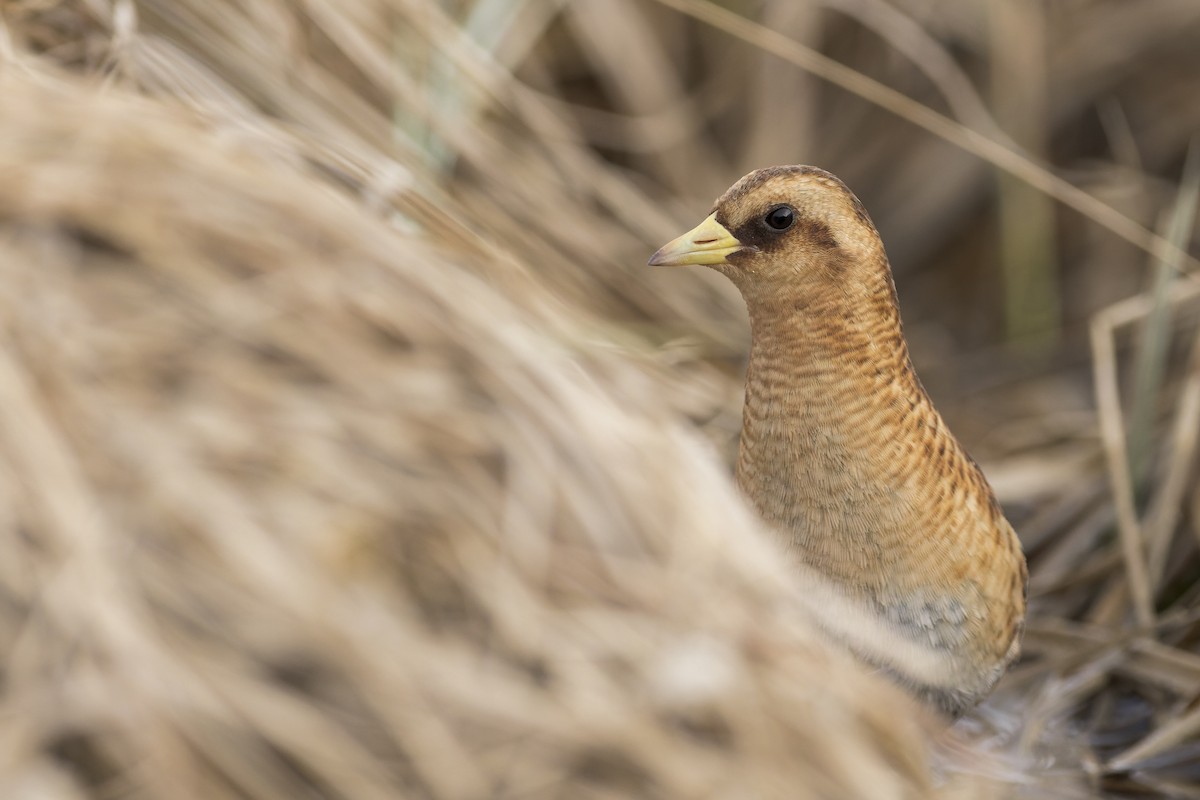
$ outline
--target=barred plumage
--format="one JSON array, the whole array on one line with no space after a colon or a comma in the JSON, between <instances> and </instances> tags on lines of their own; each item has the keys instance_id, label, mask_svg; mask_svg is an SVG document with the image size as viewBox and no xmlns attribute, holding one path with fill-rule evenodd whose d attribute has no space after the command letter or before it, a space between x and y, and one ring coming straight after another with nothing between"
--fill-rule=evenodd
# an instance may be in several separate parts
<instances>
[{"instance_id":1,"label":"barred plumage","mask_svg":"<svg viewBox=\"0 0 1200 800\"><path fill-rule=\"evenodd\" d=\"M827 629L862 656L950 713L961 713L987 694L1017 654L1025 607L1026 567L1019 543L979 468L950 433L913 371L903 334L891 271L880 238L862 205L837 177L813 167L775 167L751 173L728 190L702 225L658 251L650 264L707 264L736 283L748 306L752 331L741 444L736 469L737 482L761 515L779 531L802 566L831 583L854 610L826 623ZM912 647L875 646L855 628L882 623Z\"/></svg>"}]
</instances>

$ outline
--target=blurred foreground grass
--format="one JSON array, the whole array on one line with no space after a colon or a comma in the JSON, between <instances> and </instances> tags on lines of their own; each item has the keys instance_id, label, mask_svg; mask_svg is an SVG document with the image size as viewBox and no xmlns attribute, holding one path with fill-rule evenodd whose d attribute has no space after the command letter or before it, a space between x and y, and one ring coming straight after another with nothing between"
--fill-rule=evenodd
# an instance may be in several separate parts
<instances>
[{"instance_id":1,"label":"blurred foreground grass","mask_svg":"<svg viewBox=\"0 0 1200 800\"><path fill-rule=\"evenodd\" d=\"M1177 185L1200 115L1200 8L1193 1L729 3L623 1L434 3L427 0L170 0L47 2L6 2L0 113L0 309L0 501L5 542L3 795L17 797L755 797L1085 796L1147 792L1191 797L1200 768L1200 501L1194 465L1200 405L1196 288L1189 249L1196 208ZM736 441L745 332L740 299L716 275L647 271L645 255L701 216L717 193L750 168L802 161L841 175L871 210L892 256L915 360L939 406L993 479L1030 553L1032 610L1024 661L973 719L939 738L902 699L820 647L778 555L746 516L707 441L727 460Z\"/></svg>"}]
</instances>

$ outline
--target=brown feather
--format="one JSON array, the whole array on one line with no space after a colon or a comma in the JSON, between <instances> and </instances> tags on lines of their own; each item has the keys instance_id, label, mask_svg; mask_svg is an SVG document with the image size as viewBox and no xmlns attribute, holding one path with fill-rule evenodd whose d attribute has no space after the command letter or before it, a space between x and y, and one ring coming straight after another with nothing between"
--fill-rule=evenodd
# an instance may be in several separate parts
<instances>
[{"instance_id":1,"label":"brown feather","mask_svg":"<svg viewBox=\"0 0 1200 800\"><path fill-rule=\"evenodd\" d=\"M877 231L859 201L836 177L813 167L778 167L751 173L732 187L716 204L716 219L749 249L714 266L739 286L749 309L752 338L736 481L763 517L779 530L799 561L832 581L848 598L922 648L932 650L944 666L944 676L931 681L897 653L859 653L951 712L960 712L986 695L1018 652L1025 607L1026 567L1018 540L980 470L949 431L914 372L903 333L890 267ZM786 203L796 210L796 222L785 232L769 230L762 217L774 207Z\"/></svg>"}]
</instances>

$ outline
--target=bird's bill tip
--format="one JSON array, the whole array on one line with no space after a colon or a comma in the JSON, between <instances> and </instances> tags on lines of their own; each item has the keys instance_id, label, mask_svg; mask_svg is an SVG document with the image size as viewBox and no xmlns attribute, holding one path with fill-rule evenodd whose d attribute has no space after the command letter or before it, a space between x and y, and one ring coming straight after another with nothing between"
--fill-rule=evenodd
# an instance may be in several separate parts
<instances>
[{"instance_id":1,"label":"bird's bill tip","mask_svg":"<svg viewBox=\"0 0 1200 800\"><path fill-rule=\"evenodd\" d=\"M660 248L648 261L649 266L717 265L726 263L727 256L747 248L717 221L715 212L695 228Z\"/></svg>"}]
</instances>

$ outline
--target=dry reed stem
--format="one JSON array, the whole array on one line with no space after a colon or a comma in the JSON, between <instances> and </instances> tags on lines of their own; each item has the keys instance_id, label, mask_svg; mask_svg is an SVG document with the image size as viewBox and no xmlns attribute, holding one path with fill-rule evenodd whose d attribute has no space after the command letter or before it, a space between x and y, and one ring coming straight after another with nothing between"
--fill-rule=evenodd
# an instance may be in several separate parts
<instances>
[{"instance_id":1,"label":"dry reed stem","mask_svg":"<svg viewBox=\"0 0 1200 800\"><path fill-rule=\"evenodd\" d=\"M1050 172L1047 168L982 132L956 121L845 65L706 0L655 0L660 3L774 54L819 77L883 108L1010 174L1055 199L1160 260L1177 258L1190 269L1200 268L1200 260L1180 250L1175 245L1089 194Z\"/></svg>"},{"instance_id":2,"label":"dry reed stem","mask_svg":"<svg viewBox=\"0 0 1200 800\"><path fill-rule=\"evenodd\" d=\"M852 17L877 34L923 72L934 84L961 123L977 130L984 131L998 140L1010 143L1005 133L997 124L983 99L976 90L969 77L947 49L914 18L895 6L882 0L824 0L822 5Z\"/></svg>"},{"instance_id":3,"label":"dry reed stem","mask_svg":"<svg viewBox=\"0 0 1200 800\"><path fill-rule=\"evenodd\" d=\"M1196 587L1181 585L1197 552L1191 537L1173 539L1165 575L1157 643L1107 628L1050 638L1045 624L1095 615L1115 628L1129 607L1120 546L1103 535L1113 516L1089 409L1082 406L1072 323L1138 287L1125 247L1097 246L1080 259L1072 217L1061 225L1068 320L1062 377L1005 377L1004 357L961 357L990 338L989 169L793 69L783 85L808 87L807 144L774 114L776 51L737 45L703 27L680 26L669 6L621 4L608 36L632 26L662 53L645 88L611 41L599 48L547 3L476 38L480 17L423 0L145 0L114 4L17 0L2 11L11 31L4 68L55 91L58 79L23 54L27 45L88 78L93 91L140 92L199 112L181 125L197 154L151 165L208 207L261 190L233 173L200 181L178 167L216 147L267 164L308 187L284 202L283 220L225 237L198 220L181 227L206 234L155 245L155 264L89 269L14 273L9 264L126 263L72 228L5 262L4 307L21 310L13 362L29 376L44 414L88 469L85 478L136 561L131 601L169 635L170 687L139 706L138 725L116 725L104 667L62 673L71 651L55 620L72 620L73 571L44 575L58 556L29 553L25 519L37 518L17 471L0 453L0 586L19 598L46 584L49 609L36 608L8 651L28 708L43 709L66 691L84 731L61 746L80 764L97 743L107 763L144 765L114 776L108 795L162 781L184 796L223 796L232 782L291 797L333 780L355 792L395 792L397 752L417 752L422 783L464 793L500 774L511 791L628 797L629 788L582 782L569 756L618 742L599 774L618 773L625 752L647 753L672 789L694 795L754 787L782 746L767 729L736 728L756 743L732 780L726 751L692 747L626 726L628 680L605 670L612 653L672 708L696 686L679 665L728 665L710 637L678 643L666 630L742 630L744 587L711 585L747 560L682 538L663 551L652 537L612 547L611 530L706 531L730 513L705 477L673 494L710 508L662 511L662 473L676 463L649 440L617 448L630 417L661 433L685 415L725 449L735 443L745 329L738 300L724 283L643 270L644 257L764 152L833 166L863 194L895 257L907 322L916 322L915 356L956 376L946 386L1005 393L959 417L1029 413L1029 425L1004 424L1005 495L1030 549L1035 594L1026 651L1030 656L973 723L995 727L989 746L1014 754L1007 781L1036 796L1078 796L1084 764L1099 778L1112 734L1087 727L1120 708L1130 687L1166 722L1195 687L1194 631L1173 611L1196 602ZM1190 0L1147 0L1146 8L1089 0L1048 11L1055 161L1129 217L1148 221L1170 192L1153 173L1168 173L1194 127L1189 82L1169 70L1199 15ZM907 5L904 19L870 3L832 3L918 63L920 75L836 14L819 13L820 30L794 22L788 34L927 103L947 99L962 122L985 132L948 85L988 66L984 30L970 4ZM4 772L80 793L55 745L61 715L13 715L0 741ZM370 223L347 268L338 255L311 264L312 235L288 244L294 225L329 231L317 212L331 193ZM423 268L450 286L446 297L513 324L459 331L392 282ZM1146 166L1132 175L1073 143L1088 140L1090 104L1110 95L1129 111L1120 158ZM872 747L853 736L792 747L815 755L837 743L834 772L874 782ZM489 530L490 539L426 536L401 549L397 505L416 509L421 532L452 508L455 530ZM489 668L543 653L552 641L552 666L569 665L553 691ZM718 714L753 720L813 701L735 694ZM451 641L428 635L420 605L394 595L411 585L452 612ZM1123 655L1066 698L1042 687L1116 648ZM712 155L707 179L660 161L673 147ZM128 180L77 184L77 195L105 191L108 208L128 204ZM817 675L799 650L794 666L753 660L752 675ZM503 440L504 485L480 452L493 434ZM242 244L289 267L243 270ZM431 321L412 361L388 349ZM1152 765L1141 765L1123 787L1164 785ZM188 249L209 238L231 244L228 260ZM553 584L596 602L565 610ZM774 595L765 573L750 571L751 596ZM530 373L527 362L549 360L565 382ZM597 392L619 406L621 422L596 410ZM684 477L711 456L686 447ZM496 361L478 382L472 348ZM493 401L510 410L499 428L486 424ZM175 397L176 410L138 406L154 396ZM1043 398L1022 413L1007 392ZM918 258L935 255L932 274L912 271ZM29 320L42 315L67 326L56 331ZM1065 401L1077 422L1055 427ZM706 591L668 600L698 580ZM379 240L380 217L399 229ZM97 382L87 363L116 375ZM471 736L454 725L479 719ZM572 445L596 424L603 433Z\"/></svg>"},{"instance_id":4,"label":"dry reed stem","mask_svg":"<svg viewBox=\"0 0 1200 800\"><path fill-rule=\"evenodd\" d=\"M1091 326L1091 338L1094 366L1095 389L1101 429L1116 509L1118 526L1129 584L1139 625L1148 628L1154 621L1152 586L1145 551L1146 546L1135 509L1134 490L1128 457L1118 384L1115 345L1115 336L1118 329L1149 316L1156 306L1155 299L1149 295L1138 295L1115 304L1094 315ZM1167 288L1162 302L1172 307L1191 302L1200 295L1200 284L1189 282L1173 283Z\"/></svg>"},{"instance_id":5,"label":"dry reed stem","mask_svg":"<svg viewBox=\"0 0 1200 800\"><path fill-rule=\"evenodd\" d=\"M1200 705L1177 717L1166 721L1139 743L1111 759L1105 766L1114 771L1124 771L1143 761L1150 759L1165 752L1200 733Z\"/></svg>"},{"instance_id":6,"label":"dry reed stem","mask_svg":"<svg viewBox=\"0 0 1200 800\"><path fill-rule=\"evenodd\" d=\"M1045 350L1061 333L1061 304L1054 215L1055 209L1049 197L1011 175L1001 173L997 197L1001 268L1004 279L1006 331L1009 340L1034 352ZM1044 7L1035 0L990 0L985 10L989 35L991 97L1000 125L1023 151L1043 161L1048 150L1050 132L1049 111L1047 19Z\"/></svg>"},{"instance_id":7,"label":"dry reed stem","mask_svg":"<svg viewBox=\"0 0 1200 800\"><path fill-rule=\"evenodd\" d=\"M1147 512L1144 533L1148 546L1148 569L1153 588L1157 589L1162 579L1172 539L1177 528L1190 478L1194 475L1197 446L1200 441L1200 333L1193 340L1184 383L1180 393L1170 434L1165 477L1152 499Z\"/></svg>"},{"instance_id":8,"label":"dry reed stem","mask_svg":"<svg viewBox=\"0 0 1200 800\"><path fill-rule=\"evenodd\" d=\"M780 556L755 526L718 466L672 410L675 390L657 366L585 333L588 313L553 301L529 283L489 286L444 243L395 229L304 166L291 137L263 118L249 141L228 136L228 121L68 80L20 54L21 67L0 78L0 220L5 336L0 361L0 488L29 490L13 510L22 538L5 532L12 556L32 565L26 576L7 574L0 630L12 659L0 705L22 735L0 738L5 783L64 781L82 796L281 797L694 797L745 792L764 797L929 797L922 727L905 699L823 644Z\"/></svg>"},{"instance_id":9,"label":"dry reed stem","mask_svg":"<svg viewBox=\"0 0 1200 800\"><path fill-rule=\"evenodd\" d=\"M1097 406L1100 417L1101 433L1108 464L1126 573L1132 595L1135 615L1140 626L1147 627L1154 622L1154 612L1143 541L1135 508L1133 484L1130 475L1118 383L1112 314L1102 312L1093 319L1091 335Z\"/></svg>"},{"instance_id":10,"label":"dry reed stem","mask_svg":"<svg viewBox=\"0 0 1200 800\"><path fill-rule=\"evenodd\" d=\"M1154 299L1154 307L1142 326L1141 341L1135 361L1129 424L1131 470L1136 487L1142 489L1149 467L1149 457L1153 449L1153 431L1162 381L1167 365L1171 336L1172 308L1165 300L1166 291L1181 269L1177 259L1158 263L1150 292ZM1163 215L1163 235L1183 248L1190 241L1200 197L1200 153L1192 146L1185 160L1178 192L1172 204Z\"/></svg>"}]
</instances>

